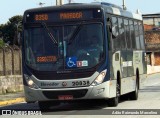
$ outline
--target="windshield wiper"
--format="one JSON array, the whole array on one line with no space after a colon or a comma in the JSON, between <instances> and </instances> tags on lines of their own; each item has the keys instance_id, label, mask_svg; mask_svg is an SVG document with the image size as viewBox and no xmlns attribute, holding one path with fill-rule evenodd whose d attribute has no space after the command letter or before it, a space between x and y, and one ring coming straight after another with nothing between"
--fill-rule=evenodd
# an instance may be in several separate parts
<instances>
[{"instance_id":1,"label":"windshield wiper","mask_svg":"<svg viewBox=\"0 0 160 118\"><path fill-rule=\"evenodd\" d=\"M48 35L54 44L56 44L56 46L58 46L58 42L57 41L49 29L46 23L43 22L41 23L42 25L46 30L48 34Z\"/></svg>"},{"instance_id":2,"label":"windshield wiper","mask_svg":"<svg viewBox=\"0 0 160 118\"><path fill-rule=\"evenodd\" d=\"M78 26L77 27L74 31L72 36L71 37L68 42L68 45L70 45L73 41L81 29L82 28L82 24L81 24Z\"/></svg>"}]
</instances>

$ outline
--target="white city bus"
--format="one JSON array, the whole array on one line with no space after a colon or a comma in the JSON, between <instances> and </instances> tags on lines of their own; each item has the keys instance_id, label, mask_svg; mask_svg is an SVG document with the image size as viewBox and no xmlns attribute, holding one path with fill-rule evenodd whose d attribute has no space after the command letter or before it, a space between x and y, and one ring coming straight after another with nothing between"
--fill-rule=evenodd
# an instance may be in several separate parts
<instances>
[{"instance_id":1,"label":"white city bus","mask_svg":"<svg viewBox=\"0 0 160 118\"><path fill-rule=\"evenodd\" d=\"M146 77L146 62L145 45L143 33L143 26L141 14L135 14L127 11L115 5L103 2L100 3L82 4L79 3L75 4L68 4L60 6L45 7L41 8L26 10L23 19L23 39L22 44L23 66L23 79L26 102L30 103L39 101L38 102L41 109L49 107L65 101L92 99L106 99L109 105L113 106L117 106L119 101L119 97L124 94L131 99L137 100L138 96L138 91L140 84Z\"/></svg>"}]
</instances>

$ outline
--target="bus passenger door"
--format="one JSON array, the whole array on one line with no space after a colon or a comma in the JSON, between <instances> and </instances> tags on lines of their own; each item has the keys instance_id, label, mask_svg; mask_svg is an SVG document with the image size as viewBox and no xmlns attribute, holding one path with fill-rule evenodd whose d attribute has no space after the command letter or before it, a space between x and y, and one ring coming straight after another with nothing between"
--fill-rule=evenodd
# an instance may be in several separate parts
<instances>
[{"instance_id":1,"label":"bus passenger door","mask_svg":"<svg viewBox=\"0 0 160 118\"><path fill-rule=\"evenodd\" d=\"M127 58L127 51L126 50L122 50L121 53L121 66L122 74L122 78L127 78L128 74L127 76L127 68L128 70L127 65L128 67Z\"/></svg>"},{"instance_id":2,"label":"bus passenger door","mask_svg":"<svg viewBox=\"0 0 160 118\"><path fill-rule=\"evenodd\" d=\"M127 85L128 69L128 65L127 58L127 53L126 49L122 49L124 50L121 50L121 69L122 73L121 86L121 94L127 93L126 92L128 86Z\"/></svg>"}]
</instances>

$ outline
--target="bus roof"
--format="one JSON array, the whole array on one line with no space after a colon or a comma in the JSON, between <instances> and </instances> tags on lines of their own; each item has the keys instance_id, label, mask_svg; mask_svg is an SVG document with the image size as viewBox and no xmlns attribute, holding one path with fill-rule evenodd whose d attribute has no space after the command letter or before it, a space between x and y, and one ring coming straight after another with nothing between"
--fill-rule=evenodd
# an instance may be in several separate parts
<instances>
[{"instance_id":1,"label":"bus roof","mask_svg":"<svg viewBox=\"0 0 160 118\"><path fill-rule=\"evenodd\" d=\"M104 2L95 2L91 3L76 3L66 4L59 6L55 6L45 7L30 9L25 11L25 14L31 12L45 12L54 11L63 10L78 9L96 8L100 8L104 9L105 12L108 13L120 16L131 18L139 20L142 20L142 15L140 14L133 13L122 9L121 7L116 5Z\"/></svg>"}]
</instances>

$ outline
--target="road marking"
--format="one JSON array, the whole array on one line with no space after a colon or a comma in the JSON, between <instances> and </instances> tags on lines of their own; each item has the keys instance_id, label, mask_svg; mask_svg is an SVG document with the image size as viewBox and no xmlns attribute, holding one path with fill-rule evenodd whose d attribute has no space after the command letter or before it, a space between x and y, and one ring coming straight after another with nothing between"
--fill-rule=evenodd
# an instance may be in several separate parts
<instances>
[{"instance_id":1,"label":"road marking","mask_svg":"<svg viewBox=\"0 0 160 118\"><path fill-rule=\"evenodd\" d=\"M155 85L160 84L160 83L156 83L152 84L152 86Z\"/></svg>"},{"instance_id":2,"label":"road marking","mask_svg":"<svg viewBox=\"0 0 160 118\"><path fill-rule=\"evenodd\" d=\"M13 104L23 102L25 102L25 99L23 98L15 98L17 99L3 101L0 101L0 106L4 106Z\"/></svg>"}]
</instances>

